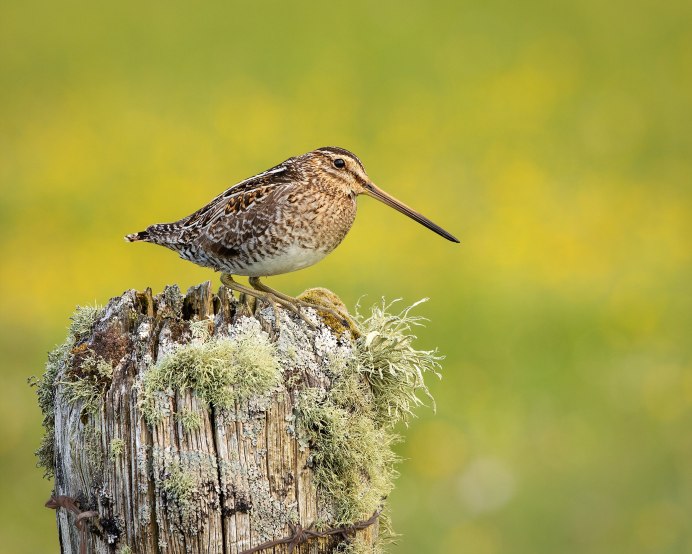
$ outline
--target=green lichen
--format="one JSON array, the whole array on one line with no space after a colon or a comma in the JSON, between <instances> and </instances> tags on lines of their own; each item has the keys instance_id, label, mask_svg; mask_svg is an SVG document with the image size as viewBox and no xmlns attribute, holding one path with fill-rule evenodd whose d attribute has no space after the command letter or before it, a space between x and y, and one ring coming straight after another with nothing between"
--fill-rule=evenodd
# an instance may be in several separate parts
<instances>
[{"instance_id":1,"label":"green lichen","mask_svg":"<svg viewBox=\"0 0 692 554\"><path fill-rule=\"evenodd\" d=\"M176 504L181 517L195 510L196 506L193 500L198 493L198 480L192 472L184 469L178 460L173 460L164 479L161 482L161 488L165 496L167 502Z\"/></svg>"},{"instance_id":2,"label":"green lichen","mask_svg":"<svg viewBox=\"0 0 692 554\"><path fill-rule=\"evenodd\" d=\"M166 516L172 528L184 535L191 536L198 534L208 522L209 512L219 506L209 492L218 482L218 471L215 457L211 454L192 451L165 452L160 450L153 452L157 489L160 493Z\"/></svg>"},{"instance_id":3,"label":"green lichen","mask_svg":"<svg viewBox=\"0 0 692 554\"><path fill-rule=\"evenodd\" d=\"M115 438L110 441L110 456L111 460L115 460L121 455L124 450L125 445L125 441L119 438Z\"/></svg>"},{"instance_id":4,"label":"green lichen","mask_svg":"<svg viewBox=\"0 0 692 554\"><path fill-rule=\"evenodd\" d=\"M149 424L155 424L168 414L165 410L166 398L176 391L191 390L202 400L222 410L231 408L235 402L245 400L253 396L265 394L281 384L281 374L278 357L266 334L253 327L243 330L233 337L216 337L197 340L176 349L161 359L147 371L139 385L142 413Z\"/></svg>"},{"instance_id":5,"label":"green lichen","mask_svg":"<svg viewBox=\"0 0 692 554\"><path fill-rule=\"evenodd\" d=\"M387 313L394 303L373 306L370 317L356 316L364 333L356 343L355 354L359 372L367 378L372 391L376 418L380 424L392 427L400 421L406 423L414 414L413 409L425 403L418 395L422 393L434 404L434 400L425 383L424 378L425 373L431 373L439 377L440 361L444 358L438 355L436 350L418 350L411 346L416 337L411 331L413 327L422 325L426 318L410 315L411 310L428 299L423 299L394 315Z\"/></svg>"},{"instance_id":6,"label":"green lichen","mask_svg":"<svg viewBox=\"0 0 692 554\"><path fill-rule=\"evenodd\" d=\"M133 552L132 548L130 546L126 545L122 545L117 549L117 554L132 554Z\"/></svg>"},{"instance_id":7,"label":"green lichen","mask_svg":"<svg viewBox=\"0 0 692 554\"><path fill-rule=\"evenodd\" d=\"M91 331L94 324L101 315L103 311L103 307L96 305L91 306L77 306L75 313L71 317L71 323L68 330L69 334L77 341L78 341L86 337Z\"/></svg>"},{"instance_id":8,"label":"green lichen","mask_svg":"<svg viewBox=\"0 0 692 554\"><path fill-rule=\"evenodd\" d=\"M65 341L48 354L48 358L43 375L29 378L29 385L36 387L38 402L43 415L42 423L44 431L40 446L36 452L38 466L43 468L45 478L52 478L54 473L54 424L56 382L60 370L64 368L70 357L75 344L89 334L95 322L101 316L103 309L98 306L77 306L76 310L72 317L67 336Z\"/></svg>"},{"instance_id":9,"label":"green lichen","mask_svg":"<svg viewBox=\"0 0 692 554\"><path fill-rule=\"evenodd\" d=\"M190 432L197 430L201 428L203 423L203 419L202 415L198 412L186 409L185 409L175 415L180 422L184 430L189 433Z\"/></svg>"},{"instance_id":10,"label":"green lichen","mask_svg":"<svg viewBox=\"0 0 692 554\"><path fill-rule=\"evenodd\" d=\"M213 319L200 319L202 320L190 321L190 331L193 339L197 339L204 342L211 338L213 329Z\"/></svg>"},{"instance_id":11,"label":"green lichen","mask_svg":"<svg viewBox=\"0 0 692 554\"><path fill-rule=\"evenodd\" d=\"M64 380L58 383L63 386L63 392L68 403L73 404L81 402L84 413L94 416L98 413L102 405L103 394L112 380L113 368L111 364L99 356L89 353L84 359L77 369Z\"/></svg>"},{"instance_id":12,"label":"green lichen","mask_svg":"<svg viewBox=\"0 0 692 554\"><path fill-rule=\"evenodd\" d=\"M355 404L347 405L328 395L323 397L318 389L306 389L301 392L297 406L299 435L306 438L310 449L316 480L321 496L333 506L333 523L341 525L369 518L380 507L392 488L396 472L394 468L396 457L390 447L397 437L382 427L378 427L369 410L354 411L350 408Z\"/></svg>"},{"instance_id":13,"label":"green lichen","mask_svg":"<svg viewBox=\"0 0 692 554\"><path fill-rule=\"evenodd\" d=\"M66 342L60 345L48 354L48 358L43 375L39 378L33 376L29 380L29 385L36 387L38 403L43 415L42 425L44 430L40 445L35 453L38 459L37 465L44 469L44 477L52 479L54 472L54 415L55 393L55 381L59 370L65 362L73 343L71 335Z\"/></svg>"},{"instance_id":14,"label":"green lichen","mask_svg":"<svg viewBox=\"0 0 692 554\"><path fill-rule=\"evenodd\" d=\"M182 535L195 536L208 524L210 513L218 509L218 497L211 493L218 485L218 469L216 456L212 453L195 450L177 450L166 447L162 448L154 446L151 450L151 464L155 488L161 502L159 514L167 519L171 529Z\"/></svg>"},{"instance_id":15,"label":"green lichen","mask_svg":"<svg viewBox=\"0 0 692 554\"><path fill-rule=\"evenodd\" d=\"M323 500L330 505L333 524L342 525L369 518L375 510L381 509L394 484L397 473L395 466L398 460L391 447L399 438L393 429L399 421L407 422L415 407L423 403L419 396L421 392L432 400L424 381L425 373L431 372L437 375L440 357L433 351L422 351L413 349L411 328L421 324L422 319L411 315L411 311L418 303L394 315L387 313L391 305L383 304L373 308L370 317L357 316L359 326L363 333L354 343L351 357L340 359L338 355L332 356L329 363L333 386L327 391L316 388L306 388L298 393L296 405L296 427L301 445L309 447L318 489ZM359 552L356 542L349 545L350 551ZM388 526L384 524L381 535L386 535Z\"/></svg>"}]
</instances>

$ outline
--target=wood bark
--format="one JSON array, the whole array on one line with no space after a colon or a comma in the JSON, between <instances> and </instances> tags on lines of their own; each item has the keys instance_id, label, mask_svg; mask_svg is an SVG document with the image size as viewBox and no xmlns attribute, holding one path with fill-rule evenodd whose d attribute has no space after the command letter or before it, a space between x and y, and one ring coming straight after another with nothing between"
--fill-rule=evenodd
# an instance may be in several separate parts
<instances>
[{"instance_id":1,"label":"wood bark","mask_svg":"<svg viewBox=\"0 0 692 554\"><path fill-rule=\"evenodd\" d=\"M69 362L59 369L55 382L55 494L75 498L80 509L97 513L84 519L84 531L78 528L75 514L63 508L56 511L62 553L94 552L99 553L238 553L266 541L291 536L291 521L307 528L324 515L311 466L309 449L301 448L289 423L294 412L295 390L301 386L329 387L328 379L309 365L282 372L287 381L273 393L267 406L246 400L225 413L200 400L192 390L167 391L168 412L157 424L149 425L142 416L139 381L164 354L191 340L191 322L208 320L211 334L226 334L241 321L242 306L223 287L215 295L207 282L181 295L176 286L155 297L150 293L131 290L111 300L90 331L73 346ZM97 409L90 411L69 395L69 382L79 377L79 359L89 354L105 361L113 367L112 378L105 380ZM292 552L316 554L334 551L344 537L317 538L296 547ZM358 532L365 544L374 544L378 530L376 524ZM185 426L179 415L191 413L199 425ZM267 551L278 553L289 551L287 544ZM262 323L271 332L271 316ZM310 356L320 357L313 343Z\"/></svg>"}]
</instances>

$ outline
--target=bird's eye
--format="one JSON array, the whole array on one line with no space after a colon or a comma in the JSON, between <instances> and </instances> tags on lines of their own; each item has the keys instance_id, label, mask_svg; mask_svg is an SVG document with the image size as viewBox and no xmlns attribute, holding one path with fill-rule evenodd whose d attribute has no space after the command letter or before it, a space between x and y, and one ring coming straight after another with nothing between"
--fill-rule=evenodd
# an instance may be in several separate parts
<instances>
[{"instance_id":1,"label":"bird's eye","mask_svg":"<svg viewBox=\"0 0 692 554\"><path fill-rule=\"evenodd\" d=\"M340 169L344 168L346 164L344 160L340 158L338 158L333 161L333 165L337 168Z\"/></svg>"}]
</instances>

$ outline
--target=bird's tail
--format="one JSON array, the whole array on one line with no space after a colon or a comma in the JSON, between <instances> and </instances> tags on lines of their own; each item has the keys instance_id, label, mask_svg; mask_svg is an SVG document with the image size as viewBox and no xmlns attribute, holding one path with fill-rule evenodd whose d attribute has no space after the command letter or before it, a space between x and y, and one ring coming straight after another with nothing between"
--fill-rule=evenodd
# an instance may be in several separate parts
<instances>
[{"instance_id":1,"label":"bird's tail","mask_svg":"<svg viewBox=\"0 0 692 554\"><path fill-rule=\"evenodd\" d=\"M150 236L149 232L145 230L146 231L142 231L135 233L126 235L125 238L128 242L145 241L149 240Z\"/></svg>"},{"instance_id":2,"label":"bird's tail","mask_svg":"<svg viewBox=\"0 0 692 554\"><path fill-rule=\"evenodd\" d=\"M171 243L177 241L179 237L181 229L180 222L164 223L151 225L144 230L136 233L126 235L125 239L130 242L142 241L167 246Z\"/></svg>"}]
</instances>

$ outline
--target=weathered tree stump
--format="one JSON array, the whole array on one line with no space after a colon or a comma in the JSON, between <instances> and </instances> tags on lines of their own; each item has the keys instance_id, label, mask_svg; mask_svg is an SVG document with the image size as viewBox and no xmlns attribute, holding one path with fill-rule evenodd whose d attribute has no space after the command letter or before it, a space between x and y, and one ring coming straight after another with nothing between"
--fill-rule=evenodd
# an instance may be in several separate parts
<instances>
[{"instance_id":1,"label":"weathered tree stump","mask_svg":"<svg viewBox=\"0 0 692 554\"><path fill-rule=\"evenodd\" d=\"M417 321L406 311L389 318L382 305L369 318L319 320L314 313L315 327L268 306L253 315L223 287L215 295L207 282L181 295L177 287L168 287L159 296L129 290L103 308L80 308L74 316L67 341L50 354L45 374L36 383L46 431L38 462L55 478L54 496L47 505L56 509L62 553L99 552L241 553L273 540L285 539L284 543L270 547L266 552L289 552L291 537L297 553L372 552L378 547L379 515L395 478L392 425L406 417L419 402L417 391L426 392L422 372L437 369L437 355L411 348L410 325ZM305 292L313 302L321 302L347 313L338 299L322 288Z\"/></svg>"}]
</instances>

